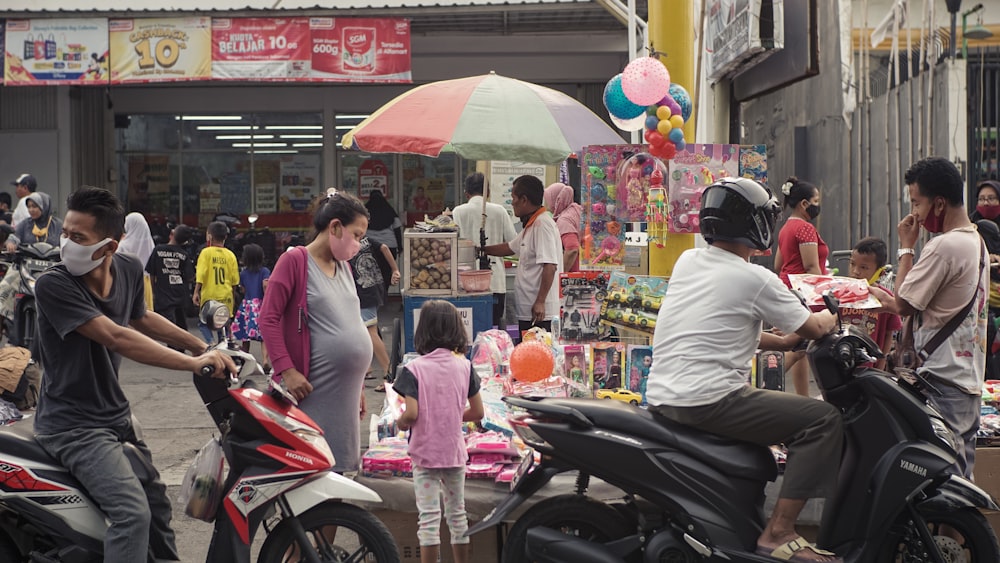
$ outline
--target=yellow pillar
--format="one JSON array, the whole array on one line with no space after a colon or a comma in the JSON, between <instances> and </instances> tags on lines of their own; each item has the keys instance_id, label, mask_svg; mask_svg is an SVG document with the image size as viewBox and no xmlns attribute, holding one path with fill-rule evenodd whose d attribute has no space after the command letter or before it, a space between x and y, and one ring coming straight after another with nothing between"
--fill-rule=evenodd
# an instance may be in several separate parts
<instances>
[{"instance_id":1,"label":"yellow pillar","mask_svg":"<svg viewBox=\"0 0 1000 563\"><path fill-rule=\"evenodd\" d=\"M689 93L694 93L695 41L695 27L697 19L694 14L694 3L690 0L648 0L648 30L651 52L656 53L669 70L672 82L682 85ZM669 234L662 247L652 243L649 248L650 275L669 276L679 255L685 250L694 247L696 234ZM684 137L689 142L694 142L695 122L695 112L684 125Z\"/></svg>"}]
</instances>

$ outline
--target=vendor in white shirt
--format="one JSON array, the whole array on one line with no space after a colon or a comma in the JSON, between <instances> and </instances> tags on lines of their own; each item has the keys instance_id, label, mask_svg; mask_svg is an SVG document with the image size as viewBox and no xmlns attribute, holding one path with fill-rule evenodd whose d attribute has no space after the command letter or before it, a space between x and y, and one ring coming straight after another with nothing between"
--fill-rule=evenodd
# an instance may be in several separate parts
<instances>
[{"instance_id":1,"label":"vendor in white shirt","mask_svg":"<svg viewBox=\"0 0 1000 563\"><path fill-rule=\"evenodd\" d=\"M467 203L456 206L452 212L454 221L459 226L459 237L473 241L478 248L480 244L480 229L483 224L483 204L485 180L483 173L476 172L465 178L465 192ZM485 226L486 242L496 244L514 241L516 234L512 220L503 206L487 202L485 209L486 219ZM503 261L497 258L490 258L490 268L492 272L490 289L494 296L493 307L493 324L502 329L502 318L505 310L506 292L506 274Z\"/></svg>"},{"instance_id":2,"label":"vendor in white shirt","mask_svg":"<svg viewBox=\"0 0 1000 563\"><path fill-rule=\"evenodd\" d=\"M523 175L514 180L512 191L512 205L515 215L519 217L524 225L523 230L511 242L485 246L485 253L491 256L502 256L515 255L519 258L515 281L516 312L520 334L536 325L550 331L550 319L559 315L558 285L559 274L562 270L563 254L560 235L554 219L543 206L544 186L538 177Z\"/></svg>"}]
</instances>

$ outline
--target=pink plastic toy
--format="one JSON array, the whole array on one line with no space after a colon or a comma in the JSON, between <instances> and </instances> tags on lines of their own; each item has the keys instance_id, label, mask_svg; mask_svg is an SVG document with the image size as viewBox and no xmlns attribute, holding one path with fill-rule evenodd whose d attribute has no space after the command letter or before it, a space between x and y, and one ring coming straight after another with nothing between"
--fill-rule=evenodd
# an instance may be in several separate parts
<instances>
[{"instance_id":1,"label":"pink plastic toy","mask_svg":"<svg viewBox=\"0 0 1000 563\"><path fill-rule=\"evenodd\" d=\"M601 251L597 256L594 261L596 263L614 258L618 253L621 247L621 242L617 237L608 237L604 238L601 244Z\"/></svg>"}]
</instances>

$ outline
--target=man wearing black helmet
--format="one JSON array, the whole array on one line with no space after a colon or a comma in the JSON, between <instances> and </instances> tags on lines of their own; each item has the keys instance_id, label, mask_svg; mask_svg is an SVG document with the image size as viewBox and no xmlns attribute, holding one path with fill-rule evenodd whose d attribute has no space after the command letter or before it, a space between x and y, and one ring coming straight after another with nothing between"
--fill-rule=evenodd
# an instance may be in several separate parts
<instances>
[{"instance_id":1,"label":"man wearing black helmet","mask_svg":"<svg viewBox=\"0 0 1000 563\"><path fill-rule=\"evenodd\" d=\"M828 311L811 313L772 271L748 262L755 251L770 248L779 205L768 190L750 179L723 178L704 190L700 215L700 231L710 247L685 251L675 265L660 311L653 339L653 362L649 375L646 395L652 411L670 420L722 436L767 446L784 442L790 450L780 495L770 519L757 544L757 553L794 561L842 561L833 554L816 548L796 533L794 523L809 498L825 497L834 491L842 447L842 423L839 411L827 403L789 393L755 389L748 386L752 358L757 348L787 351L803 338L816 339L834 330L837 317ZM784 331L785 337L761 332L763 321Z\"/></svg>"}]
</instances>

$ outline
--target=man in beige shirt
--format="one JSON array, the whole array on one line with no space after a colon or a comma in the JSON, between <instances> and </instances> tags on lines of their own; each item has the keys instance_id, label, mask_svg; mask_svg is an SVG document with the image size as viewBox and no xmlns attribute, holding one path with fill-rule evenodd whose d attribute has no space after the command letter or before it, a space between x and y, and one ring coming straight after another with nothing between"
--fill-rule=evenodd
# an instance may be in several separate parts
<instances>
[{"instance_id":1,"label":"man in beige shirt","mask_svg":"<svg viewBox=\"0 0 1000 563\"><path fill-rule=\"evenodd\" d=\"M975 440L979 425L980 399L986 356L986 328L988 289L988 269L980 266L986 258L985 249L975 225L970 222L964 207L964 183L958 170L949 160L939 157L924 158L912 165L904 177L911 198L911 212L899 224L898 268L895 297L875 286L869 289L883 303L883 310L905 316L914 315L914 346L920 351L947 322L964 308L975 295L972 308L957 328L924 362L919 372L928 378L942 394L929 394L929 400L941 413L953 432L964 440L965 452L959 451L958 467L966 477L971 477L975 458ZM914 263L914 247L918 238L920 226L935 236L923 246L918 262Z\"/></svg>"}]
</instances>

